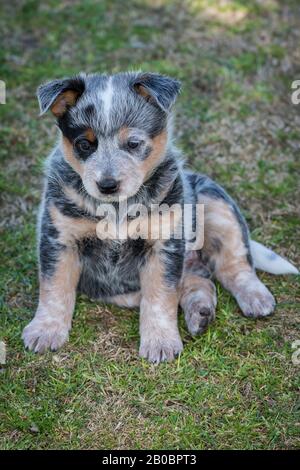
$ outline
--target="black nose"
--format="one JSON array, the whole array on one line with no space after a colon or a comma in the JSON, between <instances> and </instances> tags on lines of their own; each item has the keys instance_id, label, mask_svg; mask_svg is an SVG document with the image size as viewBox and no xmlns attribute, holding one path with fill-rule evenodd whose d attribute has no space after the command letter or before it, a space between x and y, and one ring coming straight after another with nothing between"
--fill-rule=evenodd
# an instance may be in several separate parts
<instances>
[{"instance_id":1,"label":"black nose","mask_svg":"<svg viewBox=\"0 0 300 470\"><path fill-rule=\"evenodd\" d=\"M106 194L111 194L116 192L119 188L119 182L112 178L105 178L97 182L98 189L99 189L101 193Z\"/></svg>"}]
</instances>

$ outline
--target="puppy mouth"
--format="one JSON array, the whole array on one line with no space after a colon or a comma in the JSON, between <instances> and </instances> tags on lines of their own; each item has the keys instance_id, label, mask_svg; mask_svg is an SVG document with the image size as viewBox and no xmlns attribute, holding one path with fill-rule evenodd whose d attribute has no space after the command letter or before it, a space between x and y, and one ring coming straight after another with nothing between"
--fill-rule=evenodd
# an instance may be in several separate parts
<instances>
[{"instance_id":1,"label":"puppy mouth","mask_svg":"<svg viewBox=\"0 0 300 470\"><path fill-rule=\"evenodd\" d=\"M101 202L116 202L122 199L122 196L120 194L116 193L109 195L108 193L107 195L103 194L100 193L98 197L96 198ZM123 196L123 198L123 199L127 197L125 196Z\"/></svg>"}]
</instances>

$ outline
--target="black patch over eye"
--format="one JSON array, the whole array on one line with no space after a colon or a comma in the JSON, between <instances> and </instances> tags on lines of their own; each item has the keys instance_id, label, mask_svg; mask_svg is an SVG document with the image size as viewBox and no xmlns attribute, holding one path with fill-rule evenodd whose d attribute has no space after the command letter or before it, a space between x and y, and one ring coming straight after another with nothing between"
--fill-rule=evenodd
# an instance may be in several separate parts
<instances>
[{"instance_id":1,"label":"black patch over eye","mask_svg":"<svg viewBox=\"0 0 300 470\"><path fill-rule=\"evenodd\" d=\"M137 149L142 143L142 141L131 139L129 139L127 143L128 148L132 150Z\"/></svg>"},{"instance_id":2,"label":"black patch over eye","mask_svg":"<svg viewBox=\"0 0 300 470\"><path fill-rule=\"evenodd\" d=\"M75 147L80 157L85 158L86 158L95 150L97 146L96 142L91 142L87 139L77 139L79 140L75 141Z\"/></svg>"}]
</instances>

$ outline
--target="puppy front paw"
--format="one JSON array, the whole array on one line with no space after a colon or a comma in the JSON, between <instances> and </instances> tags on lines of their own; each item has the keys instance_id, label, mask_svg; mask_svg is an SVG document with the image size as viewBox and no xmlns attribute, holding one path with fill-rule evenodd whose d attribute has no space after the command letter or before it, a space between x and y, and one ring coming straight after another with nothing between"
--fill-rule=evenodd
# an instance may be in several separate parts
<instances>
[{"instance_id":1,"label":"puppy front paw","mask_svg":"<svg viewBox=\"0 0 300 470\"><path fill-rule=\"evenodd\" d=\"M180 336L176 334L172 337L147 336L147 338L141 338L141 342L139 352L140 357L147 359L149 362L157 364L164 361L171 361L175 359L183 349L183 345Z\"/></svg>"},{"instance_id":2,"label":"puppy front paw","mask_svg":"<svg viewBox=\"0 0 300 470\"><path fill-rule=\"evenodd\" d=\"M35 317L23 330L22 338L27 349L39 353L43 353L48 350L54 351L58 349L68 340L69 330L63 322L49 317Z\"/></svg>"}]
</instances>

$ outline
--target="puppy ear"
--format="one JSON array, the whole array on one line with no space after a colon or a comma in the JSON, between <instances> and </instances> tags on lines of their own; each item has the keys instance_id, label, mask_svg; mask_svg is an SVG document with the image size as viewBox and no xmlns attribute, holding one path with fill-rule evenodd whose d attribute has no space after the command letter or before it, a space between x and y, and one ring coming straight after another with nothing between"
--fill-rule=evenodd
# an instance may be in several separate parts
<instances>
[{"instance_id":1,"label":"puppy ear","mask_svg":"<svg viewBox=\"0 0 300 470\"><path fill-rule=\"evenodd\" d=\"M66 112L68 108L75 105L77 100L83 93L85 89L85 82L82 74L76 77L68 79L56 80L40 85L37 91L37 95L40 108L40 116L50 109L56 117L61 117Z\"/></svg>"},{"instance_id":2,"label":"puppy ear","mask_svg":"<svg viewBox=\"0 0 300 470\"><path fill-rule=\"evenodd\" d=\"M166 112L168 112L175 101L178 94L180 90L181 86L180 82L174 79L167 76L162 75L153 73L145 73L137 76L134 82L133 86L136 92L150 102L157 105Z\"/></svg>"}]
</instances>

